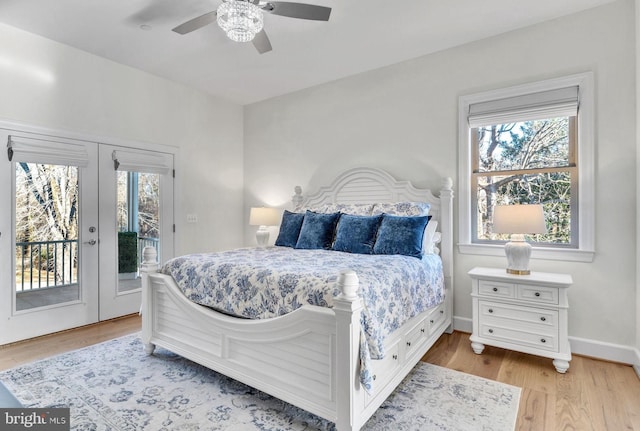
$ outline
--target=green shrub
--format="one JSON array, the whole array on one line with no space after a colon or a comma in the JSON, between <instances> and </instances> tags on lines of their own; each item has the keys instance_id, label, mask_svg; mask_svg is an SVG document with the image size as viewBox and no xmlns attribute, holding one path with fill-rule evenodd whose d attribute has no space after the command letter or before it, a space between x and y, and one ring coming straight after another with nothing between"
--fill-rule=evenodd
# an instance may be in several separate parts
<instances>
[{"instance_id":1,"label":"green shrub","mask_svg":"<svg viewBox=\"0 0 640 431\"><path fill-rule=\"evenodd\" d=\"M138 244L138 239L137 232L118 232L118 273L130 273L137 272L138 264L138 258L137 254Z\"/></svg>"}]
</instances>

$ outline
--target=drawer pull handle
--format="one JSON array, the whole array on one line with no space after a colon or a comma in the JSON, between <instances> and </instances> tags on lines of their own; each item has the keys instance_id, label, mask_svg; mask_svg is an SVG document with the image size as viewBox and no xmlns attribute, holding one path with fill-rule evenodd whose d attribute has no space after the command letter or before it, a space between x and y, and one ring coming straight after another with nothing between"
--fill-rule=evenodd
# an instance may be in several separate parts
<instances>
[{"instance_id":1,"label":"drawer pull handle","mask_svg":"<svg viewBox=\"0 0 640 431\"><path fill-rule=\"evenodd\" d=\"M545 340L544 338L540 340L542 343L546 343L546 338Z\"/></svg>"},{"instance_id":2,"label":"drawer pull handle","mask_svg":"<svg viewBox=\"0 0 640 431\"><path fill-rule=\"evenodd\" d=\"M494 332L493 329L489 329L488 332L492 334Z\"/></svg>"},{"instance_id":3,"label":"drawer pull handle","mask_svg":"<svg viewBox=\"0 0 640 431\"><path fill-rule=\"evenodd\" d=\"M493 287L492 291L493 289L493 292L497 292L498 290L498 288L497 287Z\"/></svg>"},{"instance_id":4,"label":"drawer pull handle","mask_svg":"<svg viewBox=\"0 0 640 431\"><path fill-rule=\"evenodd\" d=\"M495 311L492 309L488 309L489 314L490 313L493 313Z\"/></svg>"},{"instance_id":5,"label":"drawer pull handle","mask_svg":"<svg viewBox=\"0 0 640 431\"><path fill-rule=\"evenodd\" d=\"M373 375L372 378L374 381L376 380L377 376L375 375Z\"/></svg>"},{"instance_id":6,"label":"drawer pull handle","mask_svg":"<svg viewBox=\"0 0 640 431\"><path fill-rule=\"evenodd\" d=\"M425 333L425 329L423 328L421 328L420 331L421 333ZM431 320L430 319L430 323L432 323L435 321Z\"/></svg>"},{"instance_id":7,"label":"drawer pull handle","mask_svg":"<svg viewBox=\"0 0 640 431\"><path fill-rule=\"evenodd\" d=\"M408 342L406 343L409 348L411 346L411 342Z\"/></svg>"},{"instance_id":8,"label":"drawer pull handle","mask_svg":"<svg viewBox=\"0 0 640 431\"><path fill-rule=\"evenodd\" d=\"M398 358L398 355L396 354L395 354L391 357L395 360L399 359Z\"/></svg>"},{"instance_id":9,"label":"drawer pull handle","mask_svg":"<svg viewBox=\"0 0 640 431\"><path fill-rule=\"evenodd\" d=\"M444 310L440 310L440 312L439 310L440 314L444 314Z\"/></svg>"},{"instance_id":10,"label":"drawer pull handle","mask_svg":"<svg viewBox=\"0 0 640 431\"><path fill-rule=\"evenodd\" d=\"M543 316L539 319L544 322L546 321L546 317Z\"/></svg>"},{"instance_id":11,"label":"drawer pull handle","mask_svg":"<svg viewBox=\"0 0 640 431\"><path fill-rule=\"evenodd\" d=\"M535 296L538 297L540 297L541 293L540 295L540 292L535 292Z\"/></svg>"}]
</instances>

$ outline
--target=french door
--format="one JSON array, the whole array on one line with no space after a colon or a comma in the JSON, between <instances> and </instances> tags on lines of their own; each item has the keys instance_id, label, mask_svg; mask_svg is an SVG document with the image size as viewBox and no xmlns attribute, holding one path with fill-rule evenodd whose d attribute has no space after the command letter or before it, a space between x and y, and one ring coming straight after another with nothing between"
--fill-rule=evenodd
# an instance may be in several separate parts
<instances>
[{"instance_id":1,"label":"french door","mask_svg":"<svg viewBox=\"0 0 640 431\"><path fill-rule=\"evenodd\" d=\"M0 272L0 344L6 343L93 323L138 311L141 297L139 276L140 250L145 246L154 246L163 258L172 257L173 250L173 155L168 153L140 149L135 150L9 126L0 128L0 141L7 144L7 157L0 161Z\"/></svg>"},{"instance_id":2,"label":"french door","mask_svg":"<svg viewBox=\"0 0 640 431\"><path fill-rule=\"evenodd\" d=\"M100 145L99 153L100 173L100 220L99 225L101 234L100 243L100 319L104 320L140 311L141 299L141 280L139 268L144 247L155 247L159 261L173 256L173 158L171 154L105 145Z\"/></svg>"}]
</instances>

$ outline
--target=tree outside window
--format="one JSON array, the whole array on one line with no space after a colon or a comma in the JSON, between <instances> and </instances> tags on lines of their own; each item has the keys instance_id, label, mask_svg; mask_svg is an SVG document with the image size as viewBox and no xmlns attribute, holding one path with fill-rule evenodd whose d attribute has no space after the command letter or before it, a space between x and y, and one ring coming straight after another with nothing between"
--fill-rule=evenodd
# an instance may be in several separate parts
<instances>
[{"instance_id":1,"label":"tree outside window","mask_svg":"<svg viewBox=\"0 0 640 431\"><path fill-rule=\"evenodd\" d=\"M119 231L137 231L140 237L159 239L159 189L160 175L153 173L145 173L117 171L117 187L118 201L117 219Z\"/></svg>"},{"instance_id":2,"label":"tree outside window","mask_svg":"<svg viewBox=\"0 0 640 431\"><path fill-rule=\"evenodd\" d=\"M471 188L475 219L474 242L508 241L508 235L492 233L494 205L523 204L543 204L548 233L533 235L528 240L543 245L578 247L576 198L578 194L577 167L575 156L577 152L577 117L557 117L482 126L471 129L472 161Z\"/></svg>"}]
</instances>

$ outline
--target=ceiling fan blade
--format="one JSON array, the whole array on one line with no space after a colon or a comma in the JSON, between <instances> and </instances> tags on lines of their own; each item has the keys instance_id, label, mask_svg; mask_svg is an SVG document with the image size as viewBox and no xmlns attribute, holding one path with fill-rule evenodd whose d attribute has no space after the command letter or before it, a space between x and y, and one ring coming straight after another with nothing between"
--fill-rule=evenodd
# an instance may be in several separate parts
<instances>
[{"instance_id":1,"label":"ceiling fan blade","mask_svg":"<svg viewBox=\"0 0 640 431\"><path fill-rule=\"evenodd\" d=\"M310 4L289 2L272 1L266 3L263 7L264 11L277 15L295 18L324 21L328 21L331 13L332 8Z\"/></svg>"},{"instance_id":2,"label":"ceiling fan blade","mask_svg":"<svg viewBox=\"0 0 640 431\"><path fill-rule=\"evenodd\" d=\"M269 39L264 29L257 33L252 41L253 44L259 53L262 54L271 51L272 47Z\"/></svg>"},{"instance_id":3,"label":"ceiling fan blade","mask_svg":"<svg viewBox=\"0 0 640 431\"><path fill-rule=\"evenodd\" d=\"M188 21L172 29L175 32L183 35L191 32L201 28L207 25L216 21L217 15L217 11L212 11Z\"/></svg>"}]
</instances>

